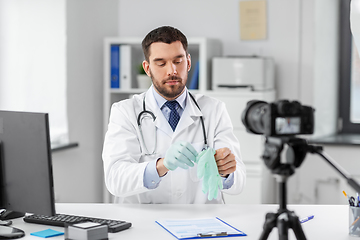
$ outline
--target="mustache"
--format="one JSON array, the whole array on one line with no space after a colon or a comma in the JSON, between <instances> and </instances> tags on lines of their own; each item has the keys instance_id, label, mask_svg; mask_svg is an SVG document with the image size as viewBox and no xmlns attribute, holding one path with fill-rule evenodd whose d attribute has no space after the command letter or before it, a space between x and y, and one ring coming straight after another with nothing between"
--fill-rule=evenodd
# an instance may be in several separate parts
<instances>
[{"instance_id":1,"label":"mustache","mask_svg":"<svg viewBox=\"0 0 360 240\"><path fill-rule=\"evenodd\" d=\"M176 76L171 76L163 80L166 81L171 81L176 80L181 81L182 79L180 77Z\"/></svg>"}]
</instances>

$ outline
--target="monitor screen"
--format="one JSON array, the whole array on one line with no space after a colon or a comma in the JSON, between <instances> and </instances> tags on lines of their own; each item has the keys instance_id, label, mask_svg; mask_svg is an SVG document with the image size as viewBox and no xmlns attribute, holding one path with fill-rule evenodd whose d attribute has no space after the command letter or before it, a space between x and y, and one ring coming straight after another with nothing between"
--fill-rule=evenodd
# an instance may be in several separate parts
<instances>
[{"instance_id":1,"label":"monitor screen","mask_svg":"<svg viewBox=\"0 0 360 240\"><path fill-rule=\"evenodd\" d=\"M301 121L300 117L277 117L275 120L275 124L276 134L299 134L301 129Z\"/></svg>"},{"instance_id":2,"label":"monitor screen","mask_svg":"<svg viewBox=\"0 0 360 240\"><path fill-rule=\"evenodd\" d=\"M53 184L52 165L48 115L47 113L16 112L8 111L0 111L0 165L1 197L0 208L17 212L50 215L55 215L55 208Z\"/></svg>"}]
</instances>

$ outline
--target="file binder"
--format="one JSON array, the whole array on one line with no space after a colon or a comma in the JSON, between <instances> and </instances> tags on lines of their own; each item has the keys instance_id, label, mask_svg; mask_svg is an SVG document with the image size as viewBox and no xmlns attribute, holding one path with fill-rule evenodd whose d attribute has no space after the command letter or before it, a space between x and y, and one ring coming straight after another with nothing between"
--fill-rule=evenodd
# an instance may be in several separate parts
<instances>
[{"instance_id":1,"label":"file binder","mask_svg":"<svg viewBox=\"0 0 360 240\"><path fill-rule=\"evenodd\" d=\"M111 45L110 54L110 87L113 88L120 88L120 46L118 45Z\"/></svg>"},{"instance_id":2,"label":"file binder","mask_svg":"<svg viewBox=\"0 0 360 240\"><path fill-rule=\"evenodd\" d=\"M128 90L131 88L132 74L132 50L130 45L121 45L120 48L120 79L121 89Z\"/></svg>"},{"instance_id":3,"label":"file binder","mask_svg":"<svg viewBox=\"0 0 360 240\"><path fill-rule=\"evenodd\" d=\"M201 219L186 219L178 220L180 219L168 220L161 220L155 222L158 224L176 238L179 239L198 239L207 238L222 237L226 237L247 236L245 233L235 228L221 219L216 217L217 218Z\"/></svg>"}]
</instances>

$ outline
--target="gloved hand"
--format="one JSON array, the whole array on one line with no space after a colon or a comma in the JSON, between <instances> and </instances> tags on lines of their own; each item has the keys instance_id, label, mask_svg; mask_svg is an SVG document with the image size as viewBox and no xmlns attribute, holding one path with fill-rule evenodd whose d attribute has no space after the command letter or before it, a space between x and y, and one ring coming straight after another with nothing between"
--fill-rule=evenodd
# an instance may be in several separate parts
<instances>
[{"instance_id":1,"label":"gloved hand","mask_svg":"<svg viewBox=\"0 0 360 240\"><path fill-rule=\"evenodd\" d=\"M214 155L216 151L211 148L209 148L203 151L197 156L196 161L198 164L197 174L199 179L203 178L203 183L202 190L204 194L208 193L208 200L211 200L217 198L219 188L223 190L223 186L221 177L219 174L217 166Z\"/></svg>"},{"instance_id":2,"label":"gloved hand","mask_svg":"<svg viewBox=\"0 0 360 240\"><path fill-rule=\"evenodd\" d=\"M195 159L196 161L197 152L191 144L187 142L181 141L182 142L177 142L171 145L169 149L167 151L163 163L166 168L172 171L179 167L184 169L188 169L189 166L192 167L194 166Z\"/></svg>"}]
</instances>

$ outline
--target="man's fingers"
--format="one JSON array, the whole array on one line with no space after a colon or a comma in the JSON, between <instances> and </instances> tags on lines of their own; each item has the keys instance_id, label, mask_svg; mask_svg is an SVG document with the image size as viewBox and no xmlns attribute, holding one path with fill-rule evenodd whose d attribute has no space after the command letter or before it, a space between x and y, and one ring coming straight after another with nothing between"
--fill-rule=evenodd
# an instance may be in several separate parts
<instances>
[{"instance_id":1,"label":"man's fingers","mask_svg":"<svg viewBox=\"0 0 360 240\"><path fill-rule=\"evenodd\" d=\"M222 149L217 149L215 155L214 154L215 160L225 159L223 158L226 158L230 153L231 155L231 150L228 148L220 148Z\"/></svg>"},{"instance_id":2,"label":"man's fingers","mask_svg":"<svg viewBox=\"0 0 360 240\"><path fill-rule=\"evenodd\" d=\"M232 166L223 170L220 170L219 168L219 173L221 176L225 176L232 173L236 171L236 165L235 165L233 166Z\"/></svg>"},{"instance_id":3,"label":"man's fingers","mask_svg":"<svg viewBox=\"0 0 360 240\"><path fill-rule=\"evenodd\" d=\"M220 159L216 161L218 168L219 174L223 176L223 175L227 175L235 171L236 169L236 164L235 155L231 153L232 154L227 155L224 159Z\"/></svg>"},{"instance_id":4,"label":"man's fingers","mask_svg":"<svg viewBox=\"0 0 360 240\"><path fill-rule=\"evenodd\" d=\"M224 158L222 158L216 159L216 163L218 167L224 166L225 165L229 163L230 162L235 161L235 165L236 164L235 157L235 155L230 152L231 153Z\"/></svg>"}]
</instances>

